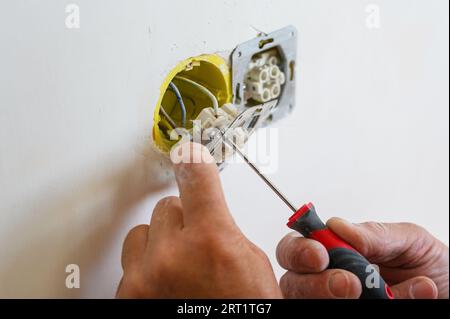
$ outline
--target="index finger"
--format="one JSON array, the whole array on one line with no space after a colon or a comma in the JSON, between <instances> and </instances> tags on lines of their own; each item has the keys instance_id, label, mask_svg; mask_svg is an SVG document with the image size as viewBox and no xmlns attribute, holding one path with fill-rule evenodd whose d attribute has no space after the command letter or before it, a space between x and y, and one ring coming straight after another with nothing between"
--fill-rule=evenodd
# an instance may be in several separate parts
<instances>
[{"instance_id":1,"label":"index finger","mask_svg":"<svg viewBox=\"0 0 450 319\"><path fill-rule=\"evenodd\" d=\"M204 221L215 221L226 222L232 220L227 207L224 196L220 180L217 166L214 159L210 154L207 148L200 144L188 142L178 145L170 152L171 159L174 164L174 169L182 204L185 224L187 225Z\"/></svg>"},{"instance_id":2,"label":"index finger","mask_svg":"<svg viewBox=\"0 0 450 319\"><path fill-rule=\"evenodd\" d=\"M427 251L426 248L431 247L434 242L428 232L424 229L416 225L408 223L390 223L368 222L357 224L353 224L343 219L334 217L327 221L327 225L340 237L351 245L371 262L376 263L382 263L386 266L392 267L396 267L401 264L412 266L418 265L421 259L417 257L418 251L417 247L421 247L420 251Z\"/></svg>"}]
</instances>

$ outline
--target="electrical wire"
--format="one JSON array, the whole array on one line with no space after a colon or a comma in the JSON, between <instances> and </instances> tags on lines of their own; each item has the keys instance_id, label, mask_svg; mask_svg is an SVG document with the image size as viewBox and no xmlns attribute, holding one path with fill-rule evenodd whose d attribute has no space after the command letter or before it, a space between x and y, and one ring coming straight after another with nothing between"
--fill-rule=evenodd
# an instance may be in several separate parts
<instances>
[{"instance_id":1,"label":"electrical wire","mask_svg":"<svg viewBox=\"0 0 450 319\"><path fill-rule=\"evenodd\" d=\"M167 120L169 123L174 129L178 127L177 126L175 122L173 120L168 114L165 110L163 106L161 105L160 107L160 111Z\"/></svg>"},{"instance_id":2,"label":"electrical wire","mask_svg":"<svg viewBox=\"0 0 450 319\"><path fill-rule=\"evenodd\" d=\"M177 76L174 78L188 83L196 87L201 91L207 95L210 99L213 105L214 110L217 116L219 107L218 105L218 101L216 97L212 94L210 90L196 82L187 78L181 76Z\"/></svg>"},{"instance_id":3,"label":"electrical wire","mask_svg":"<svg viewBox=\"0 0 450 319\"><path fill-rule=\"evenodd\" d=\"M170 87L173 91L174 92L179 103L182 115L182 127L186 127L186 108L183 101L181 94L176 85L172 82L170 82L169 85Z\"/></svg>"}]
</instances>

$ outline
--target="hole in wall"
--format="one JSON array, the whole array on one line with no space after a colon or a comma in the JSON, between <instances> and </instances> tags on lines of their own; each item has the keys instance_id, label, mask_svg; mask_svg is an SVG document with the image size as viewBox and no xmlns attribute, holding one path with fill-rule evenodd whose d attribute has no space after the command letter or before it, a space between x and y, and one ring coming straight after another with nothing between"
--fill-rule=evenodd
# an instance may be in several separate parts
<instances>
[{"instance_id":1,"label":"hole in wall","mask_svg":"<svg viewBox=\"0 0 450 319\"><path fill-rule=\"evenodd\" d=\"M210 54L187 59L176 66L169 73L163 82L160 89L161 93L155 109L153 129L153 139L156 146L163 152L167 152L178 140L171 140L170 133L175 127L183 127L183 111L176 91L178 90L183 102L185 111L185 124L184 128L188 130L192 128L192 122L198 115L203 108L211 107L211 98L197 86L199 85L207 89L217 100L220 106L231 101L231 79L229 67L223 58L214 54Z\"/></svg>"}]
</instances>

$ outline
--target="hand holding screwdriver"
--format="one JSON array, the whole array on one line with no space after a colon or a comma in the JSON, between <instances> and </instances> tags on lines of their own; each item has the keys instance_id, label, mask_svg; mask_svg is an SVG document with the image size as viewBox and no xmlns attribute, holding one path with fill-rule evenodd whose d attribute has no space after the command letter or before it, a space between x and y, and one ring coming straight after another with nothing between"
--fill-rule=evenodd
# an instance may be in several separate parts
<instances>
[{"instance_id":1,"label":"hand holding screwdriver","mask_svg":"<svg viewBox=\"0 0 450 319\"><path fill-rule=\"evenodd\" d=\"M318 216L312 203L305 205L297 209L283 194L246 156L232 140L225 137L224 142L233 148L253 170L269 187L294 213L289 219L287 226L297 231L306 237L311 238L321 243L326 247L329 257L329 268L343 269L352 273L357 276L360 281L362 289L361 298L368 299L393 299L394 297L391 290L381 277L376 269L360 254L352 247L327 228Z\"/></svg>"},{"instance_id":2,"label":"hand holding screwdriver","mask_svg":"<svg viewBox=\"0 0 450 319\"><path fill-rule=\"evenodd\" d=\"M367 222L359 224L354 224L339 218L332 218L326 223L327 227L361 253L372 263L379 265L383 278L389 283L395 299L423 299L448 298L449 272L449 252L448 247L434 237L423 228L411 223L389 223ZM285 236L279 243L277 249L277 259L280 265L288 271L280 278L280 286L284 296L288 298L359 298L361 293L361 284L359 278L352 273L345 270L328 268L329 260L328 253L325 247L317 241L300 236L296 231Z\"/></svg>"},{"instance_id":3,"label":"hand holding screwdriver","mask_svg":"<svg viewBox=\"0 0 450 319\"><path fill-rule=\"evenodd\" d=\"M246 238L234 222L228 210L221 187L217 168L204 146L192 144L192 150L204 160L197 164L174 164L180 190L181 198L172 196L162 199L155 208L150 224L137 226L130 231L123 245L122 262L124 273L117 293L117 297L165 298L280 298L282 291L285 298L359 298L361 287L359 279L351 273L340 269L326 269L329 261L326 249L317 241L302 237L287 235L277 247L277 257L281 266L289 270L280 280L281 292L267 257L264 252ZM334 232L366 256L370 262L380 264L384 278L389 282L396 298L448 298L448 248L421 228L411 224L364 224L359 227L333 219L326 224ZM198 192L198 187L204 191Z\"/></svg>"},{"instance_id":4,"label":"hand holding screwdriver","mask_svg":"<svg viewBox=\"0 0 450 319\"><path fill-rule=\"evenodd\" d=\"M340 269L353 275L349 276L340 276L341 279L353 278L353 283L355 278L358 286L356 294L362 298L371 299L394 299L394 294L377 270L370 262L353 247L327 227L319 218L312 203L305 205L297 209L266 176L260 172L258 168L254 165L231 139L224 138L224 141L236 151L255 172L294 213L289 219L287 226L301 233L304 236L312 239L322 244L328 254L328 269ZM422 292L425 297L434 298L437 296L437 288L433 281L425 277L423 278L417 278L416 282L422 284L421 288L417 289L419 296ZM445 271L445 264L448 269L448 248L438 241L443 253L444 281L440 280L443 292L448 298L448 271ZM341 280L341 284L335 284L336 287L347 284L347 280ZM405 292L399 292L397 297L404 297ZM414 296L414 292L409 292L409 296ZM380 240L387 240L384 236ZM344 295L344 297L348 296L347 291ZM335 275L339 275L338 271ZM329 287L329 291L333 290Z\"/></svg>"}]
</instances>

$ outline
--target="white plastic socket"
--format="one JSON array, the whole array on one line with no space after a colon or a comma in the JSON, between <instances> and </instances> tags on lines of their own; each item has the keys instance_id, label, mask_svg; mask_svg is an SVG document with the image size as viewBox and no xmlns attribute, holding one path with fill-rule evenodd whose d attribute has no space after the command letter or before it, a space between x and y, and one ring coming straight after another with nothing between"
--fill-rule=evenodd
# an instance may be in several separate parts
<instances>
[{"instance_id":1,"label":"white plastic socket","mask_svg":"<svg viewBox=\"0 0 450 319\"><path fill-rule=\"evenodd\" d=\"M261 91L256 93L252 94L252 98L257 101L264 103L268 101L272 98L271 91L272 90L268 87L263 87Z\"/></svg>"},{"instance_id":2,"label":"white plastic socket","mask_svg":"<svg viewBox=\"0 0 450 319\"><path fill-rule=\"evenodd\" d=\"M264 67L256 67L252 69L249 73L249 76L251 80L258 82L267 82L265 81L269 80L269 70L267 67L263 66Z\"/></svg>"},{"instance_id":3,"label":"white plastic socket","mask_svg":"<svg viewBox=\"0 0 450 319\"><path fill-rule=\"evenodd\" d=\"M269 74L271 79L276 79L278 78L281 71L277 65L271 65L270 67L269 65L268 72Z\"/></svg>"},{"instance_id":4,"label":"white plastic socket","mask_svg":"<svg viewBox=\"0 0 450 319\"><path fill-rule=\"evenodd\" d=\"M270 85L270 90L272 99L276 98L280 95L281 91L281 87L278 81L273 81Z\"/></svg>"},{"instance_id":5,"label":"white plastic socket","mask_svg":"<svg viewBox=\"0 0 450 319\"><path fill-rule=\"evenodd\" d=\"M266 52L258 55L255 58L249 66L249 69L245 83L249 98L251 98L257 102L264 103L279 97L281 93L281 86L285 83L286 79L285 75L278 66L279 58L275 55Z\"/></svg>"},{"instance_id":6,"label":"white plastic socket","mask_svg":"<svg viewBox=\"0 0 450 319\"><path fill-rule=\"evenodd\" d=\"M270 56L267 60L267 64L273 66L277 66L279 62L279 61L277 57L273 55L274 56Z\"/></svg>"}]
</instances>

